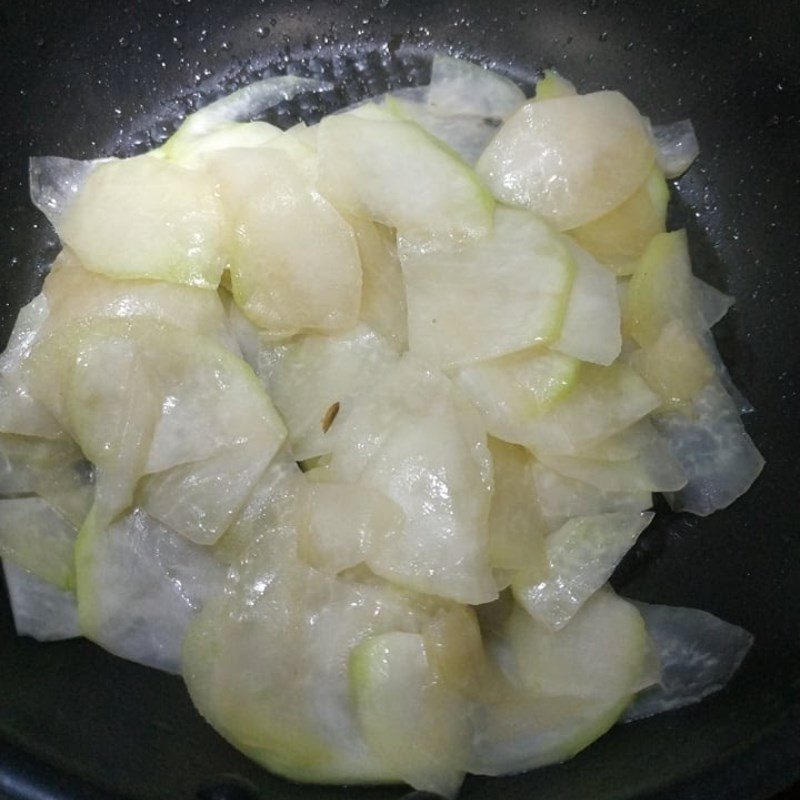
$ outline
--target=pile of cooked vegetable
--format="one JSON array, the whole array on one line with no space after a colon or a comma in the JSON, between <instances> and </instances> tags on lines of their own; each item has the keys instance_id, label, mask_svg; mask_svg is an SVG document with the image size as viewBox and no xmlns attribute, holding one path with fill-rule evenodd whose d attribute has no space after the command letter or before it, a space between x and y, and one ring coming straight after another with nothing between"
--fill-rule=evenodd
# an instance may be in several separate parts
<instances>
[{"instance_id":1,"label":"pile of cooked vegetable","mask_svg":"<svg viewBox=\"0 0 800 800\"><path fill-rule=\"evenodd\" d=\"M165 145L138 157L82 162L61 158L31 159L31 196L56 229L63 246L38 296L21 310L0 367L0 550L18 632L49 640L82 635L120 656L182 675L201 714L228 740L272 771L304 782L397 782L452 796L467 772L498 775L568 759L622 719L635 719L696 701L725 684L751 645L751 635L702 611L632 603L616 595L606 581L652 519L653 493L662 493L674 509L709 515L746 491L764 464L740 421L743 401L731 384L709 332L733 301L692 274L685 231L665 232L668 185L698 154L689 122L655 128L617 91L582 94L556 73L546 73L530 100L507 78L463 61L436 56L429 86L396 91L286 131L252 118L284 100L331 88L315 80L284 76L254 83L188 117Z\"/></svg>"}]
</instances>

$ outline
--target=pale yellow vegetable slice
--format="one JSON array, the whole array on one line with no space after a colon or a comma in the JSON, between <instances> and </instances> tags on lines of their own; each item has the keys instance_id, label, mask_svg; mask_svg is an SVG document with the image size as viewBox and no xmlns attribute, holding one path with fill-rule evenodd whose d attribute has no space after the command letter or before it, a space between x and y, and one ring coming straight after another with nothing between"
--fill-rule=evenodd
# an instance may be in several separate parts
<instances>
[{"instance_id":1,"label":"pale yellow vegetable slice","mask_svg":"<svg viewBox=\"0 0 800 800\"><path fill-rule=\"evenodd\" d=\"M262 345L259 353L257 370L288 429L290 443L294 457L302 461L330 452L341 428L359 395L373 386L385 372L397 363L398 356L392 345L361 322L347 331L331 335L302 335L276 345Z\"/></svg>"},{"instance_id":2,"label":"pale yellow vegetable slice","mask_svg":"<svg viewBox=\"0 0 800 800\"><path fill-rule=\"evenodd\" d=\"M607 590L600 590L590 599L563 630L554 632L534 620L522 608L514 608L489 647L496 655L501 652L504 669L517 688L497 701L485 704L478 713L469 772L491 775L516 773L569 759L601 736L613 725L630 701L639 682L645 651L646 634L641 617L633 606ZM578 677L582 680L580 686L568 681Z\"/></svg>"},{"instance_id":3,"label":"pale yellow vegetable slice","mask_svg":"<svg viewBox=\"0 0 800 800\"><path fill-rule=\"evenodd\" d=\"M705 386L715 377L716 371L705 347L680 319L673 319L665 324L656 340L650 345L632 354L630 362L661 397L666 410L688 410L691 403Z\"/></svg>"},{"instance_id":4,"label":"pale yellow vegetable slice","mask_svg":"<svg viewBox=\"0 0 800 800\"><path fill-rule=\"evenodd\" d=\"M666 215L669 198L669 190L661 170L655 165L642 186L621 204L604 215L568 232L578 244L619 275L631 274L637 266L637 262L654 236L666 231Z\"/></svg>"},{"instance_id":5,"label":"pale yellow vegetable slice","mask_svg":"<svg viewBox=\"0 0 800 800\"><path fill-rule=\"evenodd\" d=\"M359 319L378 334L390 342L399 353L407 349L408 341L406 290L397 252L396 236L392 230L360 217L349 217L349 221L356 236L362 267L362 291Z\"/></svg>"},{"instance_id":6,"label":"pale yellow vegetable slice","mask_svg":"<svg viewBox=\"0 0 800 800\"><path fill-rule=\"evenodd\" d=\"M572 518L546 539L548 570L543 578L539 571L532 574L522 572L515 576L512 586L515 597L522 607L537 621L555 631L565 627L584 603L606 582L621 559L654 517L653 513L618 513Z\"/></svg>"},{"instance_id":7,"label":"pale yellow vegetable slice","mask_svg":"<svg viewBox=\"0 0 800 800\"><path fill-rule=\"evenodd\" d=\"M374 572L411 589L467 603L480 603L493 599L497 593L489 564L487 524L491 494L491 461L486 442L485 428L478 413L445 376L407 355L370 392L362 396L343 425L333 449L330 470L337 480L365 485L384 493L402 509L407 519L401 533L384 539L373 547L369 564Z\"/></svg>"},{"instance_id":8,"label":"pale yellow vegetable slice","mask_svg":"<svg viewBox=\"0 0 800 800\"><path fill-rule=\"evenodd\" d=\"M417 237L433 236L446 242L450 239L479 238L491 231L494 200L469 166L415 123L400 119L374 105L361 106L354 112L326 117L319 125L318 141L320 188L343 210L395 228L407 235Z\"/></svg>"},{"instance_id":9,"label":"pale yellow vegetable slice","mask_svg":"<svg viewBox=\"0 0 800 800\"><path fill-rule=\"evenodd\" d=\"M361 730L370 748L390 772L419 790L432 792L453 798L462 782L469 753L471 733L465 698L438 677L427 656L423 637L417 633L386 633L367 639L356 647L350 659L350 680Z\"/></svg>"},{"instance_id":10,"label":"pale yellow vegetable slice","mask_svg":"<svg viewBox=\"0 0 800 800\"><path fill-rule=\"evenodd\" d=\"M548 529L541 510L533 472L534 460L524 448L490 438L489 444L494 466L494 485L489 518L489 557L493 567L508 570L524 569L533 572L539 569L546 573L547 565L545 539Z\"/></svg>"},{"instance_id":11,"label":"pale yellow vegetable slice","mask_svg":"<svg viewBox=\"0 0 800 800\"><path fill-rule=\"evenodd\" d=\"M210 179L202 174L149 155L103 163L91 172L74 201L58 221L56 227L61 240L74 251L85 268L116 278L147 278L216 289L224 266L222 251L225 223L223 210Z\"/></svg>"},{"instance_id":12,"label":"pale yellow vegetable slice","mask_svg":"<svg viewBox=\"0 0 800 800\"><path fill-rule=\"evenodd\" d=\"M556 339L560 334L575 269L574 260L562 238L540 219L524 211L503 208L496 211L492 235L480 241L442 252L428 242L400 238L398 244L407 293L410 351L436 365L447 367L492 358Z\"/></svg>"},{"instance_id":13,"label":"pale yellow vegetable slice","mask_svg":"<svg viewBox=\"0 0 800 800\"><path fill-rule=\"evenodd\" d=\"M479 160L477 170L500 201L536 211L561 230L569 230L604 215L629 198L645 180L654 162L655 154L644 122L635 107L619 92L603 91L585 95L564 96L549 100L530 101L517 110L502 126Z\"/></svg>"},{"instance_id":14,"label":"pale yellow vegetable slice","mask_svg":"<svg viewBox=\"0 0 800 800\"><path fill-rule=\"evenodd\" d=\"M267 147L258 149L239 149L219 152L213 159L213 168L232 227L230 247L232 291L236 302L250 320L271 333L290 334L302 331L333 331L348 328L356 322L360 302L361 274L359 254L352 229L334 208L279 151Z\"/></svg>"}]
</instances>

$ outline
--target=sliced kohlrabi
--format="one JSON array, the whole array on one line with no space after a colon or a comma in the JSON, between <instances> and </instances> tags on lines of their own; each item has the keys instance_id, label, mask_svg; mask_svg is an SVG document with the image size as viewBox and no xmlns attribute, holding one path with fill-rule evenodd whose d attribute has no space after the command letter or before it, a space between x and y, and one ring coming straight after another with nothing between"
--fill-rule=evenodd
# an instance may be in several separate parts
<instances>
[{"instance_id":1,"label":"sliced kohlrabi","mask_svg":"<svg viewBox=\"0 0 800 800\"><path fill-rule=\"evenodd\" d=\"M485 117L463 114L452 114L442 111L426 102L415 102L407 98L390 95L386 99L386 107L399 117L413 122L417 124L460 156L467 164L474 165L478 160L489 142L496 133L498 123Z\"/></svg>"},{"instance_id":2,"label":"sliced kohlrabi","mask_svg":"<svg viewBox=\"0 0 800 800\"><path fill-rule=\"evenodd\" d=\"M330 84L316 79L288 75L271 77L256 81L220 98L188 116L176 133L164 146L167 150L223 129L228 123L250 120L272 107L307 92L323 92L333 88Z\"/></svg>"},{"instance_id":3,"label":"sliced kohlrabi","mask_svg":"<svg viewBox=\"0 0 800 800\"><path fill-rule=\"evenodd\" d=\"M230 254L232 291L236 303L254 323L272 333L291 334L303 331L333 331L348 328L355 323L359 308L362 282L359 254L353 231L332 205L307 182L300 172L279 151L267 147L256 149L239 149L218 152L213 159L213 168L231 224Z\"/></svg>"},{"instance_id":4,"label":"sliced kohlrabi","mask_svg":"<svg viewBox=\"0 0 800 800\"><path fill-rule=\"evenodd\" d=\"M286 436L284 427L254 374L241 360L215 342L145 317L125 319L100 319L59 329L35 348L30 359L31 384L42 401L53 406L86 455L97 467L96 503L97 525L103 526L131 503L136 482L146 473L156 473L148 481L142 502L148 511L175 530L198 542L211 543L221 534Z\"/></svg>"},{"instance_id":5,"label":"sliced kohlrabi","mask_svg":"<svg viewBox=\"0 0 800 800\"><path fill-rule=\"evenodd\" d=\"M347 331L329 336L315 335L300 336L276 345L263 345L259 354L257 371L289 431L289 440L295 459L302 461L330 452L337 435L359 395L372 387L399 358L393 347L362 323Z\"/></svg>"},{"instance_id":6,"label":"sliced kohlrabi","mask_svg":"<svg viewBox=\"0 0 800 800\"><path fill-rule=\"evenodd\" d=\"M310 480L298 500L297 524L298 534L298 556L312 567L329 575L334 575L363 562L369 563L372 547L383 539L401 535L405 522L405 515L400 507L381 492L362 485L338 483L314 480L319 470L313 470L306 474Z\"/></svg>"},{"instance_id":7,"label":"sliced kohlrabi","mask_svg":"<svg viewBox=\"0 0 800 800\"><path fill-rule=\"evenodd\" d=\"M549 531L543 516L533 472L534 463L531 455L524 448L490 438L489 444L494 470L494 486L488 523L489 531L489 557L492 567L507 570L547 571L547 561L544 538Z\"/></svg>"},{"instance_id":8,"label":"sliced kohlrabi","mask_svg":"<svg viewBox=\"0 0 800 800\"><path fill-rule=\"evenodd\" d=\"M696 398L689 409L689 413L668 412L655 415L654 421L686 475L689 482L679 491L666 497L675 510L682 510L705 516L726 507L748 490L760 473L765 462L743 425L736 405L718 382L711 382Z\"/></svg>"},{"instance_id":9,"label":"sliced kohlrabi","mask_svg":"<svg viewBox=\"0 0 800 800\"><path fill-rule=\"evenodd\" d=\"M114 278L155 279L207 288L217 288L224 263L223 252L224 212L210 180L203 174L149 155L124 160L114 160L101 164L91 171L71 204L56 222L56 230L62 242L72 250L85 268Z\"/></svg>"},{"instance_id":10,"label":"sliced kohlrabi","mask_svg":"<svg viewBox=\"0 0 800 800\"><path fill-rule=\"evenodd\" d=\"M388 112L378 116L357 111L326 117L319 125L318 143L320 187L338 207L351 214L365 216L415 238L431 236L446 243L453 237L458 240L483 237L491 230L494 201L470 167L415 123L400 119Z\"/></svg>"},{"instance_id":11,"label":"sliced kohlrabi","mask_svg":"<svg viewBox=\"0 0 800 800\"><path fill-rule=\"evenodd\" d=\"M8 591L15 628L18 635L30 636L40 641L55 641L73 638L80 636L77 618L76 600L72 591L60 589L6 559L3 559L3 570Z\"/></svg>"},{"instance_id":12,"label":"sliced kohlrabi","mask_svg":"<svg viewBox=\"0 0 800 800\"><path fill-rule=\"evenodd\" d=\"M603 492L627 492L644 493L677 491L686 485L687 479L680 463L672 453L665 438L656 431L646 418L596 446L576 455L555 455L544 452L539 453L539 458L544 465L563 475L592 485ZM609 457L606 449L621 446L630 449L630 457Z\"/></svg>"},{"instance_id":13,"label":"sliced kohlrabi","mask_svg":"<svg viewBox=\"0 0 800 800\"><path fill-rule=\"evenodd\" d=\"M283 135L280 129L265 122L249 122L270 108L304 93L323 92L333 88L330 84L314 79L291 76L278 76L254 82L213 102L188 116L176 132L155 154L192 168L203 168L206 164L205 155L221 150L237 147L260 147L266 144L275 144Z\"/></svg>"},{"instance_id":14,"label":"sliced kohlrabi","mask_svg":"<svg viewBox=\"0 0 800 800\"><path fill-rule=\"evenodd\" d=\"M650 345L632 353L629 361L661 397L663 409L687 410L696 397L716 376L715 366L704 343L704 338L700 338L690 331L683 320L673 319L665 324L656 340Z\"/></svg>"},{"instance_id":15,"label":"sliced kohlrabi","mask_svg":"<svg viewBox=\"0 0 800 800\"><path fill-rule=\"evenodd\" d=\"M570 235L584 248L619 275L630 274L635 271L637 263L653 236L665 232L669 190L660 167L654 166L642 186L620 205L600 217L571 230Z\"/></svg>"},{"instance_id":16,"label":"sliced kohlrabi","mask_svg":"<svg viewBox=\"0 0 800 800\"><path fill-rule=\"evenodd\" d=\"M654 162L654 150L643 121L635 107L619 92L603 91L585 95L566 96L544 101L529 101L522 106L504 123L478 162L477 170L499 200L537 212L561 230L571 229L604 215L629 198L645 180Z\"/></svg>"},{"instance_id":17,"label":"sliced kohlrabi","mask_svg":"<svg viewBox=\"0 0 800 800\"><path fill-rule=\"evenodd\" d=\"M722 689L738 669L753 643L753 636L744 629L726 622L707 612L697 609L635 603L644 620L647 630L661 664L661 678L659 684L641 691L622 717L625 722L643 718L698 702L707 696Z\"/></svg>"},{"instance_id":18,"label":"sliced kohlrabi","mask_svg":"<svg viewBox=\"0 0 800 800\"><path fill-rule=\"evenodd\" d=\"M82 189L88 177L96 168L113 159L79 160L54 156L29 158L29 189L32 202L46 217L53 227L57 230L65 213L72 205Z\"/></svg>"},{"instance_id":19,"label":"sliced kohlrabi","mask_svg":"<svg viewBox=\"0 0 800 800\"><path fill-rule=\"evenodd\" d=\"M438 676L429 661L422 636L414 633L392 632L365 639L355 648L350 658L349 673L359 725L369 748L385 767L387 771L419 790L454 798L463 780L470 749L471 730L466 699Z\"/></svg>"},{"instance_id":20,"label":"sliced kohlrabi","mask_svg":"<svg viewBox=\"0 0 800 800\"><path fill-rule=\"evenodd\" d=\"M179 672L181 647L186 627L208 599L221 592L226 569L215 558L212 549L192 543L160 524L141 509L137 508L106 528L96 528L90 519L80 532L76 550L78 612L81 633L115 654L146 665L172 672Z\"/></svg>"},{"instance_id":21,"label":"sliced kohlrabi","mask_svg":"<svg viewBox=\"0 0 800 800\"><path fill-rule=\"evenodd\" d=\"M528 212L511 209L497 209L492 235L481 241L443 252L437 251L433 244L401 238L398 243L407 293L409 334L409 350L436 365L447 367L495 357L527 348L535 344L552 341L560 335L575 271L574 259L560 236L545 223Z\"/></svg>"},{"instance_id":22,"label":"sliced kohlrabi","mask_svg":"<svg viewBox=\"0 0 800 800\"><path fill-rule=\"evenodd\" d=\"M349 217L349 221L356 236L362 268L362 289L359 319L390 343L399 353L407 349L408 341L406 290L397 252L396 236L392 230L363 218Z\"/></svg>"},{"instance_id":23,"label":"sliced kohlrabi","mask_svg":"<svg viewBox=\"0 0 800 800\"><path fill-rule=\"evenodd\" d=\"M699 144L691 120L685 119L669 124L652 126L651 130L656 147L656 157L659 165L667 178L678 178L691 166L699 154Z\"/></svg>"},{"instance_id":24,"label":"sliced kohlrabi","mask_svg":"<svg viewBox=\"0 0 800 800\"><path fill-rule=\"evenodd\" d=\"M568 394L538 415L525 420L509 417L504 439L526 445L538 453L574 455L618 433L644 417L659 406L660 399L636 372L625 365L618 362L608 367L582 366L577 384Z\"/></svg>"},{"instance_id":25,"label":"sliced kohlrabi","mask_svg":"<svg viewBox=\"0 0 800 800\"><path fill-rule=\"evenodd\" d=\"M619 562L654 517L654 513L617 513L572 518L557 531L548 536L545 543L548 563L548 570L543 578L539 571L531 575L523 571L514 577L512 586L515 598L534 619L553 630L560 630L570 621L578 610L608 579Z\"/></svg>"},{"instance_id":26,"label":"sliced kohlrabi","mask_svg":"<svg viewBox=\"0 0 800 800\"><path fill-rule=\"evenodd\" d=\"M698 278L695 278L695 286L704 326L709 329L718 323L727 313L734 304L734 298L726 294L715 287Z\"/></svg>"},{"instance_id":27,"label":"sliced kohlrabi","mask_svg":"<svg viewBox=\"0 0 800 800\"><path fill-rule=\"evenodd\" d=\"M587 252L574 244L570 249L576 265L576 269L567 304L560 335L551 345L553 349L581 360L608 366L619 356L622 344L620 307L615 277L608 269L601 265Z\"/></svg>"},{"instance_id":28,"label":"sliced kohlrabi","mask_svg":"<svg viewBox=\"0 0 800 800\"><path fill-rule=\"evenodd\" d=\"M523 609L515 608L490 649L496 652L505 651L504 667L517 689L499 700L485 704L476 711L470 772L493 775L516 773L569 759L605 733L615 722L632 697L641 673L646 638L642 618L633 606L607 590L601 590L590 599L562 631L554 632L534 620Z\"/></svg>"},{"instance_id":29,"label":"sliced kohlrabi","mask_svg":"<svg viewBox=\"0 0 800 800\"><path fill-rule=\"evenodd\" d=\"M193 333L210 337L235 352L236 348L228 329L224 308L217 293L209 290L157 280L124 280L111 278L84 269L71 253L62 251L45 281L42 296L47 302L49 313L42 327L42 334L54 333L58 327L83 320L106 318L125 318L146 317L177 326Z\"/></svg>"},{"instance_id":30,"label":"sliced kohlrabi","mask_svg":"<svg viewBox=\"0 0 800 800\"><path fill-rule=\"evenodd\" d=\"M93 502L94 490L93 470L76 445L67 439L53 440L4 435L0 434L0 495L38 495L59 514L76 528L80 527Z\"/></svg>"},{"instance_id":31,"label":"sliced kohlrabi","mask_svg":"<svg viewBox=\"0 0 800 800\"><path fill-rule=\"evenodd\" d=\"M556 519L577 516L589 516L617 512L635 512L647 510L652 506L652 494L648 491L605 491L585 482L565 476L545 466L541 463L536 463L531 470L541 511L547 518Z\"/></svg>"},{"instance_id":32,"label":"sliced kohlrabi","mask_svg":"<svg viewBox=\"0 0 800 800\"><path fill-rule=\"evenodd\" d=\"M482 413L489 433L500 439L516 442L525 441L523 432L540 415L563 400L576 385L580 376L579 363L576 359L543 347L531 348L507 355L463 366L454 372L454 379Z\"/></svg>"},{"instance_id":33,"label":"sliced kohlrabi","mask_svg":"<svg viewBox=\"0 0 800 800\"><path fill-rule=\"evenodd\" d=\"M521 89L511 80L495 71L487 69L463 59L454 58L436 54L432 60L431 78L427 94L427 101L436 111L452 114L471 115L496 119L505 119L525 101L525 96Z\"/></svg>"},{"instance_id":34,"label":"sliced kohlrabi","mask_svg":"<svg viewBox=\"0 0 800 800\"><path fill-rule=\"evenodd\" d=\"M59 514L40 497L0 498L0 557L19 566L59 589L70 590L74 588L74 563L73 552L77 531L74 525Z\"/></svg>"},{"instance_id":35,"label":"sliced kohlrabi","mask_svg":"<svg viewBox=\"0 0 800 800\"><path fill-rule=\"evenodd\" d=\"M61 426L46 407L32 396L25 380L23 364L49 315L47 299L40 294L20 310L6 349L0 356L0 433L49 439L63 438L64 432Z\"/></svg>"},{"instance_id":36,"label":"sliced kohlrabi","mask_svg":"<svg viewBox=\"0 0 800 800\"><path fill-rule=\"evenodd\" d=\"M228 575L224 594L213 599L189 628L183 648L183 674L192 698L201 713L228 740L259 763L277 773L303 782L370 783L400 780L370 751L360 732L350 691L348 668L351 649L367 636L394 631L417 633L428 616L425 599L404 593L377 579L363 582L328 576L302 563L297 557L297 535L290 515L275 517L275 503L270 491L262 499L257 489L252 509L247 507L233 531L244 547ZM290 511L295 500L290 485L305 480L296 472L285 488L281 505Z\"/></svg>"},{"instance_id":37,"label":"sliced kohlrabi","mask_svg":"<svg viewBox=\"0 0 800 800\"><path fill-rule=\"evenodd\" d=\"M690 332L695 332L704 327L704 319L699 307L689 257L686 232L682 230L657 235L651 241L630 280L627 296L625 329L642 346L653 345L667 323L676 319L682 321Z\"/></svg>"},{"instance_id":38,"label":"sliced kohlrabi","mask_svg":"<svg viewBox=\"0 0 800 800\"><path fill-rule=\"evenodd\" d=\"M491 492L491 461L486 442L485 428L478 413L445 376L412 357L406 356L369 392L363 395L341 428L333 450L330 469L337 480L362 484L381 491L401 507L407 517L402 532L373 545L370 566L375 573L412 589L468 603L482 603L497 596L488 558L487 522Z\"/></svg>"}]
</instances>

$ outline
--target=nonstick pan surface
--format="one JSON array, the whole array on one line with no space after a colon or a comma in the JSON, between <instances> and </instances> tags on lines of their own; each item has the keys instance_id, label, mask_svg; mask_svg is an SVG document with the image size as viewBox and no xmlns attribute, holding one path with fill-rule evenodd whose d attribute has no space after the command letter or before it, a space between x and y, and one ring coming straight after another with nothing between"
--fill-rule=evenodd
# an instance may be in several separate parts
<instances>
[{"instance_id":1,"label":"nonstick pan surface","mask_svg":"<svg viewBox=\"0 0 800 800\"><path fill-rule=\"evenodd\" d=\"M0 151L0 326L4 343L19 307L35 294L55 249L54 235L27 198L27 156L53 154L79 158L139 152L164 139L185 111L252 77L289 70L334 78L343 89L317 107L291 106L269 119L280 122L321 113L358 97L426 79L428 52L444 49L499 68L530 88L538 71L553 65L582 89L619 88L656 123L691 117L703 148L697 163L673 187L671 223L688 228L696 272L738 299L715 333L734 378L757 410L745 420L768 465L753 489L732 507L705 520L664 511L614 576L617 589L631 598L704 608L755 633L756 644L729 688L699 705L616 729L571 762L514 778L467 780L461 797L552 800L692 800L769 798L800 777L800 570L798 336L800 293L800 33L795 2L621 2L586 0L407 2L402 0L294 2L283 0L145 0L123 3L4 0L0 5L1 100ZM398 798L402 788L360 789L297 786L267 774L224 743L195 713L180 680L109 656L85 640L46 645L15 637L4 592L0 601L0 794L15 798L276 798Z\"/></svg>"}]
</instances>

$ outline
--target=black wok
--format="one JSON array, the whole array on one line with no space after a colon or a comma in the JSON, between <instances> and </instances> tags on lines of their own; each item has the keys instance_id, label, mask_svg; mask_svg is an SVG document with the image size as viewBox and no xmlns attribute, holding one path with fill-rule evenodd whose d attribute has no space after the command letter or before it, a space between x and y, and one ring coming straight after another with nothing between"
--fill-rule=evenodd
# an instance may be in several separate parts
<instances>
[{"instance_id":1,"label":"black wok","mask_svg":"<svg viewBox=\"0 0 800 800\"><path fill-rule=\"evenodd\" d=\"M657 123L691 116L703 147L699 161L673 188L672 223L688 227L696 272L738 298L734 309L716 332L734 378L758 409L745 422L768 462L765 472L745 498L707 520L664 512L617 572L614 584L627 597L704 608L755 633L756 645L728 689L696 706L616 729L570 763L507 779L467 779L462 797L558 800L768 798L800 778L800 524L797 455L800 448L797 307L800 302L800 33L795 2L613 2L609 0L514 0L434 2L399 0L292 2L285 0L145 0L117 3L83 0L5 0L0 5L2 124L0 131L0 335L4 343L17 311L37 290L55 245L52 233L27 200L27 157L33 153L81 157L138 152L164 137L184 111L241 78L292 68L337 79L347 87L337 102L425 78L425 50L441 47L496 66L529 87L539 69L554 65L586 91L606 86L620 89ZM328 798L401 796L402 788L359 790L295 786L262 771L223 742L195 713L179 680L112 657L84 640L46 645L15 637L4 593L0 597L0 794L15 798ZM310 110L295 106L283 110L286 118Z\"/></svg>"}]
</instances>

